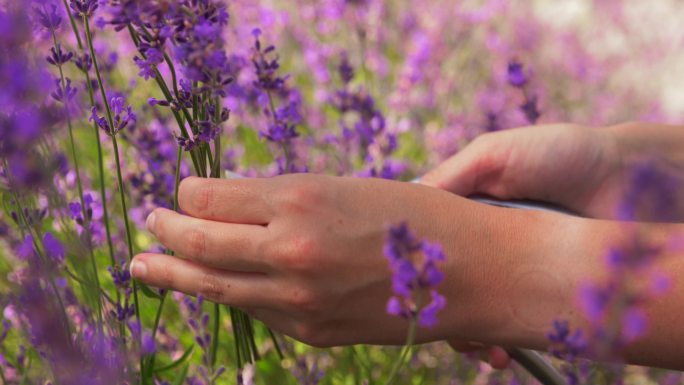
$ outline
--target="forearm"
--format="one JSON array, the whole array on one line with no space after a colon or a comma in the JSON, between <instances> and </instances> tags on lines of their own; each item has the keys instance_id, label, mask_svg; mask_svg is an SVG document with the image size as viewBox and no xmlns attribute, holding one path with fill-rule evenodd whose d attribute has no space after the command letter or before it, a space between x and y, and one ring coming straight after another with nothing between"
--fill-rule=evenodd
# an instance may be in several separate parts
<instances>
[{"instance_id":1,"label":"forearm","mask_svg":"<svg viewBox=\"0 0 684 385\"><path fill-rule=\"evenodd\" d=\"M475 242L478 246L468 248L470 255L461 255L461 259L448 267L457 271L454 276L463 281L450 284L446 290L456 290L454 297L458 299L451 310L461 330L454 329L454 338L466 338L494 345L522 347L544 350L548 347L547 333L551 330L552 320L568 320L572 328L590 329L589 322L577 307L577 294L582 284L604 282L608 275L605 255L610 246L619 246L625 239L625 226L615 222L581 219L546 213L487 208L484 215L487 228ZM678 353L684 341L684 329L671 327L682 324L684 308L671 304L684 303L684 286L675 278L684 275L684 261L675 254L665 254L654 263L661 269L671 274L673 284L669 292L651 303L645 304L650 326L648 334L630 346L622 353L630 363L684 369L684 361ZM652 244L661 245L676 231L684 230L683 225L644 225L639 231Z\"/></svg>"},{"instance_id":2,"label":"forearm","mask_svg":"<svg viewBox=\"0 0 684 385\"><path fill-rule=\"evenodd\" d=\"M649 157L654 155L669 163L680 166L684 166L684 153L681 148L684 148L684 126L643 123L627 123L613 126L606 128L614 137L620 153L625 161L629 161L638 158Z\"/></svg>"}]
</instances>

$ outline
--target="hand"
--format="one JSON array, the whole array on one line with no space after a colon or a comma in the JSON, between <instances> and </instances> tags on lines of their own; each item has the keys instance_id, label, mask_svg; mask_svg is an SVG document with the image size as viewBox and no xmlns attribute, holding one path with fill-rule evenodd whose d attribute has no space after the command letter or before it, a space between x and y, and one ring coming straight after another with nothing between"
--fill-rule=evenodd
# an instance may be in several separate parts
<instances>
[{"instance_id":1,"label":"hand","mask_svg":"<svg viewBox=\"0 0 684 385\"><path fill-rule=\"evenodd\" d=\"M610 136L605 131L572 125L550 125L509 130L480 136L463 150L423 177L421 183L443 189L465 196L480 193L503 199L528 199L552 202L579 212L586 216L613 217L614 203L621 188L621 170L618 153ZM463 353L477 352L496 369L506 368L511 360L506 351L499 346L487 346L477 342L457 339L448 342L456 350Z\"/></svg>"},{"instance_id":2,"label":"hand","mask_svg":"<svg viewBox=\"0 0 684 385\"><path fill-rule=\"evenodd\" d=\"M391 294L391 273L382 252L387 227L406 220L414 232L433 241L470 253L470 246L454 247L461 229L454 220L458 215L463 228L477 230L483 221L481 215L467 215L468 211L479 205L439 190L414 184L372 179L343 178L312 175L291 175L267 179L226 180L187 178L180 186L179 203L186 216L164 209L156 209L148 219L148 228L164 246L176 252L179 257L149 253L136 256L131 267L133 276L150 285L202 296L212 301L242 308L274 329L314 346L328 346L360 343L403 344L408 324L406 320L386 314L386 304ZM420 329L418 342L442 340L467 317L453 315L460 310L457 304L468 302L448 293L475 293L475 289L463 287L465 272L447 273L448 281L441 286L451 304L438 316L446 320L432 329ZM445 269L465 263L466 259L455 258L445 263ZM480 249L475 239L473 249Z\"/></svg>"},{"instance_id":3,"label":"hand","mask_svg":"<svg viewBox=\"0 0 684 385\"><path fill-rule=\"evenodd\" d=\"M553 203L572 210L583 216L608 219L615 218L615 209L624 189L623 182L625 174L617 141L612 130L592 128L567 124L528 127L485 134L477 138L463 150L426 175L422 180L423 184L444 189L460 195L484 194L503 199L528 199Z\"/></svg>"},{"instance_id":4,"label":"hand","mask_svg":"<svg viewBox=\"0 0 684 385\"><path fill-rule=\"evenodd\" d=\"M460 195L485 194L502 199L527 199L551 202L570 209L583 216L605 219L615 219L616 207L629 185L627 179L630 161L644 158L655 160L657 167L670 175L680 178L684 160L681 149L684 144L684 134L681 127L635 123L629 123L599 129L567 124L562 124L521 128L482 135L463 150L423 177L421 183L447 190ZM453 338L449 342L455 350L463 352L480 351L494 367L501 368L506 366L510 360L504 349L496 346L491 347L475 342ZM655 214L653 210L637 211L640 220L653 220ZM684 218L684 210L672 208L674 218Z\"/></svg>"}]
</instances>

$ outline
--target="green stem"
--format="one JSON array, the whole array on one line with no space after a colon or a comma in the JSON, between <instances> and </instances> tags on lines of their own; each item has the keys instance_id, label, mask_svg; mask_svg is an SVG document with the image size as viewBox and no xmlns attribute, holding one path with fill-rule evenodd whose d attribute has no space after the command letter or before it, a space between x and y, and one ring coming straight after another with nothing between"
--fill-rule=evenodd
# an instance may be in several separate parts
<instances>
[{"instance_id":1,"label":"green stem","mask_svg":"<svg viewBox=\"0 0 684 385\"><path fill-rule=\"evenodd\" d=\"M241 345L239 342L239 334L237 329L238 327L237 317L236 316L235 311L232 307L228 307L231 319L231 323L233 332L234 343L236 352L236 361L238 370L242 369L243 365L241 350Z\"/></svg>"},{"instance_id":2,"label":"green stem","mask_svg":"<svg viewBox=\"0 0 684 385\"><path fill-rule=\"evenodd\" d=\"M127 211L125 187L123 181L119 152L118 143L115 132L111 132L111 136L114 152L117 178L123 214L126 236L129 261L133 260L133 246L130 225ZM101 96L106 112L106 116L110 129L114 131L114 125L111 108L106 94L105 89L94 48L91 30L89 23L89 19L87 15L82 15L86 33L86 39L99 86ZM138 293L137 282L133 280L133 289L134 305L136 316L136 320L141 326L141 320ZM141 357L140 364L141 373L145 373L144 362Z\"/></svg>"},{"instance_id":3,"label":"green stem","mask_svg":"<svg viewBox=\"0 0 684 385\"><path fill-rule=\"evenodd\" d=\"M166 99L169 103L173 102L173 97L164 79L159 70L155 68L155 80L160 88ZM182 117L176 110L172 108L172 112L178 124L181 134L185 138L189 138L190 136L186 128ZM165 59L169 66L172 76L176 99L179 99L178 91L176 83L177 75L170 58L165 53ZM138 48L140 39L137 33L130 24L128 28L130 35ZM191 150L190 154L194 166L197 171L200 167L195 153ZM192 128L192 122L186 108L182 107L188 123ZM144 58L146 55L139 51Z\"/></svg>"},{"instance_id":4,"label":"green stem","mask_svg":"<svg viewBox=\"0 0 684 385\"><path fill-rule=\"evenodd\" d=\"M218 340L220 328L219 329L220 323L220 308L218 303L214 303L214 319L212 335L213 333L212 342L210 353L210 366L213 372L216 362L217 358L218 346Z\"/></svg>"},{"instance_id":5,"label":"green stem","mask_svg":"<svg viewBox=\"0 0 684 385\"><path fill-rule=\"evenodd\" d=\"M114 252L113 243L110 229L105 186L103 154L100 137L99 126L94 121L93 125L96 137L96 142L98 157L100 192L103 209L103 221L105 226L108 248L110 256L110 262L113 267L116 263ZM73 32L77 40L78 47L82 54L86 54L76 22L66 0L62 0L66 12L69 17ZM94 92L88 70L84 69L90 104L94 106L95 102ZM120 296L117 291L117 298Z\"/></svg>"},{"instance_id":6,"label":"green stem","mask_svg":"<svg viewBox=\"0 0 684 385\"><path fill-rule=\"evenodd\" d=\"M125 188L123 182L119 152L118 142L115 135L112 135L112 141L115 157L116 171L119 188L121 202L123 213L129 259L130 262L133 258L133 248L131 231L130 226L130 222L128 217L126 199ZM136 282L134 280L134 296L137 319L140 322L139 305Z\"/></svg>"},{"instance_id":7,"label":"green stem","mask_svg":"<svg viewBox=\"0 0 684 385\"><path fill-rule=\"evenodd\" d=\"M388 378L385 383L385 385L389 385L393 382L403 365L407 355L412 350L412 346L414 342L416 329L417 321L414 316L409 323L409 329L406 341L399 358L395 363L392 369Z\"/></svg>"},{"instance_id":8,"label":"green stem","mask_svg":"<svg viewBox=\"0 0 684 385\"><path fill-rule=\"evenodd\" d=\"M180 181L180 173L182 153L182 148L178 147L175 174L174 192L173 203L172 202L174 211L178 211L179 204L178 203L178 196ZM156 315L152 331L152 341L156 340L156 336L157 334L162 312L168 292L169 291L165 291L162 296L160 302ZM155 359L156 359L156 351L150 356L150 365L151 371L153 371ZM173 255L172 250L168 254Z\"/></svg>"},{"instance_id":9,"label":"green stem","mask_svg":"<svg viewBox=\"0 0 684 385\"><path fill-rule=\"evenodd\" d=\"M95 287L91 285L87 282L83 280L74 273L69 269L65 267L65 271L68 276L72 279L81 284L81 286L90 288L98 290L102 295L111 305L115 306L117 304L116 303L103 289Z\"/></svg>"},{"instance_id":10,"label":"green stem","mask_svg":"<svg viewBox=\"0 0 684 385\"><path fill-rule=\"evenodd\" d=\"M273 343L278 356L279 356L280 360L284 360L284 355L277 340L275 333L269 328L268 327L266 328Z\"/></svg>"},{"instance_id":11,"label":"green stem","mask_svg":"<svg viewBox=\"0 0 684 385\"><path fill-rule=\"evenodd\" d=\"M45 255L41 246L42 241L41 240L40 234L33 234L32 228L24 213L21 202L18 195L13 188L13 182L6 159L4 161L6 173L10 186L10 193L17 204L19 216L30 236L32 237L34 246L39 258L47 263L47 258ZM71 327L64 303L60 295L57 287L51 274L50 275L48 281L53 290L59 304L64 325L68 335L71 339L72 332Z\"/></svg>"},{"instance_id":12,"label":"green stem","mask_svg":"<svg viewBox=\"0 0 684 385\"><path fill-rule=\"evenodd\" d=\"M0 365L0 379L2 380L2 384L4 385L8 385L8 383L5 377L4 372L2 367Z\"/></svg>"},{"instance_id":13,"label":"green stem","mask_svg":"<svg viewBox=\"0 0 684 385\"><path fill-rule=\"evenodd\" d=\"M95 283L99 294L101 287L96 260L94 254L87 211L85 203L78 159L75 148L75 144L73 132L73 128L66 94L64 96L65 100L62 101L65 108L69 137L70 148L76 175L77 189L80 202L83 219L83 226L87 241L87 247L93 271ZM97 295L97 311L98 327L102 333L103 322L101 297ZM66 82L62 66L62 64L58 64L61 86L63 90L66 90ZM54 47L61 50L54 30L51 31Z\"/></svg>"}]
</instances>

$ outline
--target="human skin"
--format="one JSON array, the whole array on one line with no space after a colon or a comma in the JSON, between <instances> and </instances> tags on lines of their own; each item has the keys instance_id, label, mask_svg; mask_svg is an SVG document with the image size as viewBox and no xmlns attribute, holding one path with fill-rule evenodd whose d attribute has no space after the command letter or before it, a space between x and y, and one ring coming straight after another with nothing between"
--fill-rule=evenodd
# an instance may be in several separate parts
<instances>
[{"instance_id":1,"label":"human skin","mask_svg":"<svg viewBox=\"0 0 684 385\"><path fill-rule=\"evenodd\" d=\"M441 243L448 257L442 268L447 278L438 290L447 298L447 306L439 315L440 323L433 328L418 330L417 341L475 341L490 345L546 349L546 335L554 319L568 319L573 327L587 327L587 320L576 310L575 295L581 282L600 281L605 277L603 255L606 249L626 238L622 224L609 220L577 218L554 213L536 212L489 207L434 187L393 181L309 175L291 175L265 179L217 180L187 178L180 186L179 203L184 215L158 208L148 219L148 229L167 247L182 257L148 253L136 256L130 268L134 277L150 285L176 290L245 309L271 327L313 346L331 346L361 343L378 344L403 344L409 324L403 319L387 315L384 308L391 293L391 272L381 252L388 226L404 221L422 238ZM684 360L678 352L684 340L684 329L673 326L681 324L684 312L679 304L684 300L684 283L674 279L672 289L662 298L646 305L652 328L644 338L626 348L623 355L630 363L684 369ZM640 224L640 233L658 243L673 233L684 230L684 224ZM684 276L684 262L674 254L661 257L656 264L674 276ZM601 213L599 204L590 199L581 201ZM578 211L583 207L567 205Z\"/></svg>"},{"instance_id":2,"label":"human skin","mask_svg":"<svg viewBox=\"0 0 684 385\"><path fill-rule=\"evenodd\" d=\"M684 132L682 126L634 123L626 123L609 127L597 128L567 124L561 124L527 127L482 135L463 150L440 165L422 178L421 182L426 185L447 190L460 195L486 194L500 199L526 199L549 202L572 210L580 216L603 219L615 219L617 214L616 207L626 189L633 188L628 180L630 162L647 159L660 163L660 168L681 179L684 168ZM496 346L488 347L473 341L453 340L449 343L457 350L464 352L480 350L494 367L503 368L511 361L504 349ZM657 220L651 211L636 212L637 219L642 221ZM674 219L680 222L684 220L684 212L681 208L674 208Z\"/></svg>"}]
</instances>

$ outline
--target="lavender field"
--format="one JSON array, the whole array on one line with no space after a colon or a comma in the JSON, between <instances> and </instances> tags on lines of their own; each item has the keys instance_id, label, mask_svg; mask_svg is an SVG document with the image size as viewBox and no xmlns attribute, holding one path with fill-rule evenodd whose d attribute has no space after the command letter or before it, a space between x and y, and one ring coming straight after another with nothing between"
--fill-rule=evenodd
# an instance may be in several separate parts
<instances>
[{"instance_id":1,"label":"lavender field","mask_svg":"<svg viewBox=\"0 0 684 385\"><path fill-rule=\"evenodd\" d=\"M455 258L448 243L436 241L405 217L387 224L374 263L351 261L339 280L367 279L370 268L386 269L386 295L377 307L379 330L402 330L401 340L382 338L369 329L357 339L324 338L309 320L322 308L357 314L370 301L326 303L320 292L334 297L337 289L321 283L317 295L310 276L311 301L293 299L291 308L301 307L300 318L288 324L217 289L210 275L194 275L183 294L168 272L162 286L131 277L133 257L147 252L172 260L189 258L188 246L210 255L204 239L160 237L149 218L190 212L183 200L193 182L180 182L191 176L234 181L236 202L226 202L225 216L259 199L240 189L255 180L289 180L317 187L304 173L411 183L482 137L520 127L551 131L551 123L568 122L598 129L627 122L681 124L684 115L684 9L679 1L599 0L519 1L495 0L0 0L0 385L119 384L163 385L236 384L366 385L377 384L684 384L682 372L629 364L631 355L622 351L650 333L648 304L668 302L678 279L657 266L658 255L684 255L677 231L661 236L657 245L646 242L635 221L682 223L681 155L671 174L639 162L630 171L626 190L611 204L594 210L622 222L630 241L605 249L603 283L578 282L576 310L582 325L568 323L564 313L536 328L546 336L544 344L532 346L557 373L557 380L540 379L534 367L515 360L500 370L487 345L455 349L438 334L456 303L445 291L453 286L444 270ZM292 187L285 189L287 209L301 212L327 198ZM681 317L671 316L672 339L681 337ZM362 201L348 204L346 212L362 212L367 205ZM245 223L266 227L268 221L248 218ZM307 237L289 242L305 250ZM251 248L240 243L234 255ZM547 159L563 152L551 148Z\"/></svg>"}]
</instances>

